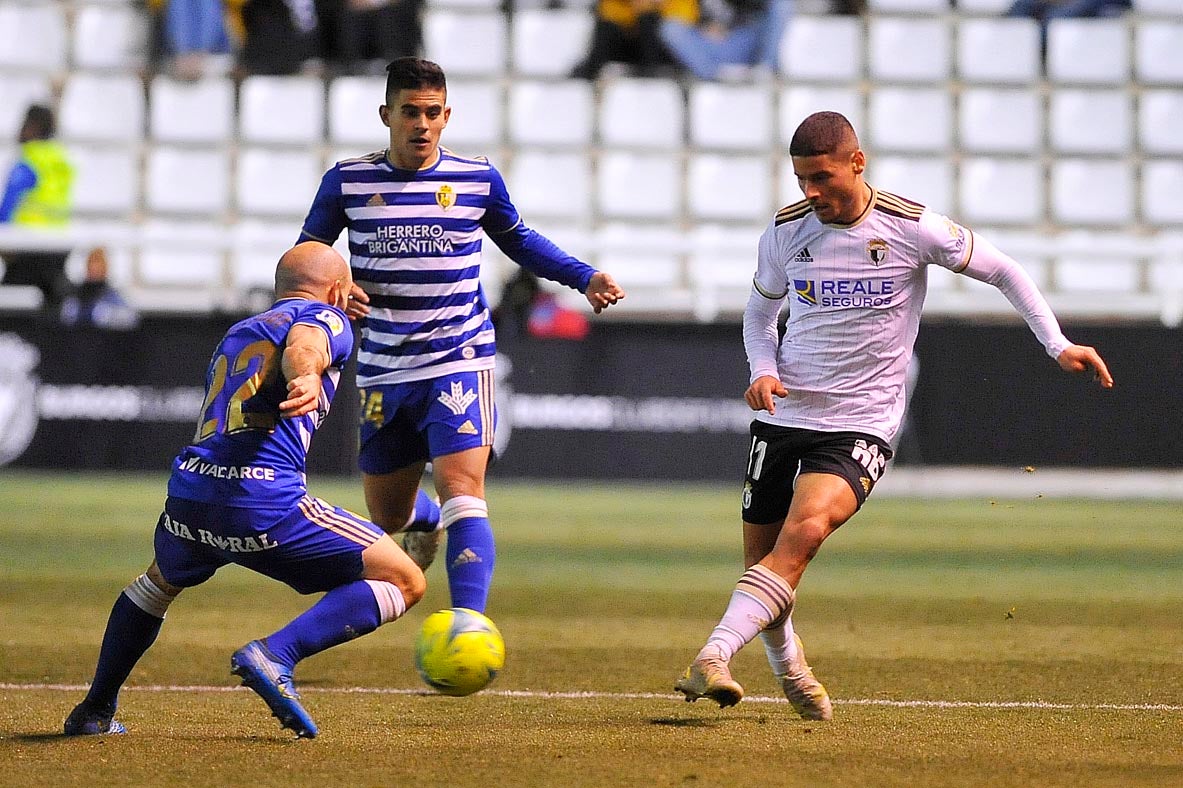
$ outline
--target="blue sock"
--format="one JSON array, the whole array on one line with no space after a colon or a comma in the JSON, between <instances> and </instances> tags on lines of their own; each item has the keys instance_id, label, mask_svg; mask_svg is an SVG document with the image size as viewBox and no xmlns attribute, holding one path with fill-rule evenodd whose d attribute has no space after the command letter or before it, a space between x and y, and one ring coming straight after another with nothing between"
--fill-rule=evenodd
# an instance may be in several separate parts
<instances>
[{"instance_id":1,"label":"blue sock","mask_svg":"<svg viewBox=\"0 0 1183 788\"><path fill-rule=\"evenodd\" d=\"M302 659L375 630L382 621L380 609L371 586L364 580L357 580L331 590L309 609L278 631L265 639L266 646L276 658L290 669Z\"/></svg>"},{"instance_id":2,"label":"blue sock","mask_svg":"<svg viewBox=\"0 0 1183 788\"><path fill-rule=\"evenodd\" d=\"M85 700L90 705L100 708L115 709L119 691L138 661L155 640L163 622L163 618L149 614L136 605L125 592L120 594L113 606L103 639L95 675Z\"/></svg>"},{"instance_id":3,"label":"blue sock","mask_svg":"<svg viewBox=\"0 0 1183 788\"><path fill-rule=\"evenodd\" d=\"M417 495L411 522L404 530L419 532L431 532L437 530L440 520L440 506L426 493L420 488Z\"/></svg>"},{"instance_id":4,"label":"blue sock","mask_svg":"<svg viewBox=\"0 0 1183 788\"><path fill-rule=\"evenodd\" d=\"M447 529L446 561L451 600L453 607L462 607L484 613L486 607L494 569L496 551L492 529L487 514L487 506L483 500L470 496L462 496L446 501L442 508L442 519Z\"/></svg>"}]
</instances>

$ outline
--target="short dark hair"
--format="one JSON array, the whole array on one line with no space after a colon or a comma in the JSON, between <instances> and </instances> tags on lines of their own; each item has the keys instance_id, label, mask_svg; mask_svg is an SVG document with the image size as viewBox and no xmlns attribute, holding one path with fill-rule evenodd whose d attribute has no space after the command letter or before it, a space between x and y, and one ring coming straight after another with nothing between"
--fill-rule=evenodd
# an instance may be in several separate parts
<instances>
[{"instance_id":1,"label":"short dark hair","mask_svg":"<svg viewBox=\"0 0 1183 788\"><path fill-rule=\"evenodd\" d=\"M53 112L48 106L33 104L28 107L20 132L22 142L30 140L46 140L52 138L56 131L56 126Z\"/></svg>"},{"instance_id":2,"label":"short dark hair","mask_svg":"<svg viewBox=\"0 0 1183 788\"><path fill-rule=\"evenodd\" d=\"M446 96L446 77L441 67L437 63L416 57L401 57L390 62L386 68L387 73L386 92L387 99L402 89L437 88L443 90Z\"/></svg>"},{"instance_id":3,"label":"short dark hair","mask_svg":"<svg viewBox=\"0 0 1183 788\"><path fill-rule=\"evenodd\" d=\"M809 115L797 128L790 142L789 151L790 156L808 157L833 154L850 148L857 149L859 145L857 135L848 119L840 113L829 111L823 111Z\"/></svg>"}]
</instances>

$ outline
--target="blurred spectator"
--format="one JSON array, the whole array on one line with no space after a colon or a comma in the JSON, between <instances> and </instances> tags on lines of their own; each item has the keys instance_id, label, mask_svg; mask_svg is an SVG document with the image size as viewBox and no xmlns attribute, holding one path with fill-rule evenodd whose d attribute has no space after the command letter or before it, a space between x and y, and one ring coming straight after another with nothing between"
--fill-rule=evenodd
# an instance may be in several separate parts
<instances>
[{"instance_id":1,"label":"blurred spectator","mask_svg":"<svg viewBox=\"0 0 1183 788\"><path fill-rule=\"evenodd\" d=\"M47 106L31 105L19 131L20 156L8 175L3 196L0 200L0 222L28 228L44 229L65 228L70 218L74 169L63 146L52 139L56 131L55 115ZM45 308L56 310L68 286L65 271L68 250L43 252L4 252L5 265L3 284L36 285L43 292Z\"/></svg>"},{"instance_id":2,"label":"blurred spectator","mask_svg":"<svg viewBox=\"0 0 1183 788\"><path fill-rule=\"evenodd\" d=\"M1016 0L1005 15L1012 17L1029 17L1038 21L1041 29L1041 42L1043 50L1046 54L1047 25L1052 19L1063 18L1094 17L1114 17L1119 16L1130 10L1132 6L1131 0Z\"/></svg>"},{"instance_id":3,"label":"blurred spectator","mask_svg":"<svg viewBox=\"0 0 1183 788\"><path fill-rule=\"evenodd\" d=\"M231 51L231 43L226 24L226 3L222 0L146 0L152 22L151 60L155 64L164 66L180 79L198 79L208 72L210 56L228 56Z\"/></svg>"},{"instance_id":4,"label":"blurred spectator","mask_svg":"<svg viewBox=\"0 0 1183 788\"><path fill-rule=\"evenodd\" d=\"M338 21L338 56L346 70L352 73L384 74L386 64L400 57L419 55L422 48L421 16L424 0L342 0L344 6Z\"/></svg>"},{"instance_id":5,"label":"blurred spectator","mask_svg":"<svg viewBox=\"0 0 1183 788\"><path fill-rule=\"evenodd\" d=\"M62 324L72 327L92 326L112 330L132 330L139 324L139 314L108 281L108 261L104 248L95 248L87 257L84 281L63 302L60 313Z\"/></svg>"},{"instance_id":6,"label":"blurred spectator","mask_svg":"<svg viewBox=\"0 0 1183 788\"><path fill-rule=\"evenodd\" d=\"M661 40L660 29L662 19L673 19L688 25L694 25L698 16L697 0L599 0L588 54L572 73L573 78L595 79L606 64L610 62L630 64L636 67L637 76L647 77L659 75L663 69L675 69L675 62Z\"/></svg>"},{"instance_id":7,"label":"blurred spectator","mask_svg":"<svg viewBox=\"0 0 1183 788\"><path fill-rule=\"evenodd\" d=\"M239 53L239 68L249 74L276 75L296 74L307 69L312 59L318 55L319 31L315 0L228 0L232 7L232 28L241 31L242 44Z\"/></svg>"},{"instance_id":8,"label":"blurred spectator","mask_svg":"<svg viewBox=\"0 0 1183 788\"><path fill-rule=\"evenodd\" d=\"M733 80L763 75L770 78L776 73L780 41L793 12L792 0L700 0L700 24L695 25L669 18L663 19L660 30L662 39L674 57L696 77L705 80Z\"/></svg>"},{"instance_id":9,"label":"blurred spectator","mask_svg":"<svg viewBox=\"0 0 1183 788\"><path fill-rule=\"evenodd\" d=\"M522 267L506 284L499 304L493 311L492 316L499 338L508 346L521 337L528 336L541 339L556 339L579 340L585 339L590 331L589 321L581 311L564 307L555 295L543 289L537 275Z\"/></svg>"}]
</instances>

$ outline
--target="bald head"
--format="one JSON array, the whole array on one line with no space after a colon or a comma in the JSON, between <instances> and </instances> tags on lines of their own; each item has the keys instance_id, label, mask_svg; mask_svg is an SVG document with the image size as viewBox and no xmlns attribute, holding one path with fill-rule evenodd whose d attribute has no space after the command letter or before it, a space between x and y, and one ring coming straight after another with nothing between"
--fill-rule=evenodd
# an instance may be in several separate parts
<instances>
[{"instance_id":1,"label":"bald head","mask_svg":"<svg viewBox=\"0 0 1183 788\"><path fill-rule=\"evenodd\" d=\"M310 241L298 244L283 254L278 263L275 275L275 299L299 297L341 306L337 302L347 297L352 284L350 268L341 256L331 247L322 243Z\"/></svg>"},{"instance_id":2,"label":"bald head","mask_svg":"<svg viewBox=\"0 0 1183 788\"><path fill-rule=\"evenodd\" d=\"M836 112L824 111L811 114L799 125L790 142L789 153L791 157L806 157L852 153L860 148L856 133L847 118Z\"/></svg>"}]
</instances>

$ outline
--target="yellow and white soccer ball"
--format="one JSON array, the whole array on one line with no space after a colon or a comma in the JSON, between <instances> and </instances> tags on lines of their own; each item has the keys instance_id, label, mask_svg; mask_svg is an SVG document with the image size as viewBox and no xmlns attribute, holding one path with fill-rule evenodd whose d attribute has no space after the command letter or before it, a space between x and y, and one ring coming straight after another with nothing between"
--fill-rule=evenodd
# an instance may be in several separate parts
<instances>
[{"instance_id":1,"label":"yellow and white soccer ball","mask_svg":"<svg viewBox=\"0 0 1183 788\"><path fill-rule=\"evenodd\" d=\"M435 612L426 618L417 638L415 650L415 666L425 683L440 693L455 696L466 696L484 689L504 666L505 648L502 636L495 624L481 613L466 608L452 608Z\"/></svg>"}]
</instances>

